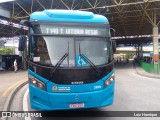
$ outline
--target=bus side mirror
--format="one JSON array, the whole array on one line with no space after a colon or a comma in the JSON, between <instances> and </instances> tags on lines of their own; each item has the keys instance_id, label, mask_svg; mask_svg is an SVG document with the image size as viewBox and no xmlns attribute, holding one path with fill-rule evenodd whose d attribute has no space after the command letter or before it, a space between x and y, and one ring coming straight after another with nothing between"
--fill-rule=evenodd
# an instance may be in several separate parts
<instances>
[{"instance_id":1,"label":"bus side mirror","mask_svg":"<svg viewBox=\"0 0 160 120\"><path fill-rule=\"evenodd\" d=\"M21 19L20 24L23 25L30 27L31 25L29 21L27 20L22 20Z\"/></svg>"},{"instance_id":2,"label":"bus side mirror","mask_svg":"<svg viewBox=\"0 0 160 120\"><path fill-rule=\"evenodd\" d=\"M27 37L25 36L20 36L18 49L20 51L24 51L27 39Z\"/></svg>"},{"instance_id":3,"label":"bus side mirror","mask_svg":"<svg viewBox=\"0 0 160 120\"><path fill-rule=\"evenodd\" d=\"M112 47L114 54L116 51L116 41L114 40L112 40Z\"/></svg>"}]
</instances>

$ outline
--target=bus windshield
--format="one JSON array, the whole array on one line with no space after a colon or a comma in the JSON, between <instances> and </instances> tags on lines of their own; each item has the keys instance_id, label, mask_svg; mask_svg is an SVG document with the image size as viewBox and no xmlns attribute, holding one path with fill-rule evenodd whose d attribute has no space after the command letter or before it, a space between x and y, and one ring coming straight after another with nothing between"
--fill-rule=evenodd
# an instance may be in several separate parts
<instances>
[{"instance_id":1,"label":"bus windshield","mask_svg":"<svg viewBox=\"0 0 160 120\"><path fill-rule=\"evenodd\" d=\"M78 27L74 26L74 27L70 25L68 26L64 25L61 27L56 25L52 26L54 25L49 26L48 24L42 25L34 25L33 30L34 34L30 37L30 61L42 64L55 66L58 61L60 60L65 53L69 53L66 59L62 62L60 66L63 67L74 67L85 66L89 66L85 60L80 57L80 54L84 54L94 65L101 65L106 64L108 63L111 56L111 52L112 52L111 48L110 35L108 28L108 27L101 26L97 27L89 26L83 27L79 25Z\"/></svg>"},{"instance_id":2,"label":"bus windshield","mask_svg":"<svg viewBox=\"0 0 160 120\"><path fill-rule=\"evenodd\" d=\"M66 52L69 52L69 54L67 58L65 59L61 65L61 66L65 67L69 66L72 67L76 66L80 66L80 52L93 62L93 64L98 65L107 64L110 56L109 52L110 52L111 47L110 43L109 38L91 37L63 37L57 36L59 37L51 36L34 36L31 42L31 44L30 57L31 61L43 64L53 65L57 65L56 64ZM83 66L87 66L87 64L83 59L82 62ZM81 46L80 51L79 49L79 45Z\"/></svg>"}]
</instances>

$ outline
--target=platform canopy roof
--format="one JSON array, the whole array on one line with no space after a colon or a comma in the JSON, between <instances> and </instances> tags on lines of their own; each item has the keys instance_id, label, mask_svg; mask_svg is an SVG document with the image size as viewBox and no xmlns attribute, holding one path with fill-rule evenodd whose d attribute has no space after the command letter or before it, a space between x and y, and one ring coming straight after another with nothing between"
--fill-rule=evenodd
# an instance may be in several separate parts
<instances>
[{"instance_id":1,"label":"platform canopy roof","mask_svg":"<svg viewBox=\"0 0 160 120\"><path fill-rule=\"evenodd\" d=\"M0 7L5 10L10 11L10 18L0 17L0 19L5 19L9 21L16 22L18 22L23 19L29 19L29 16L32 12L37 11L41 11L45 9L71 9L76 10L91 11L95 13L96 14L101 14L107 17L109 20L111 27L111 28L115 29L115 36L118 37L122 37L121 42L122 42L124 38L125 40L129 39L129 36L150 35L152 35L152 30L153 26L157 26L160 27L160 0L0 0ZM0 23L0 36L14 36L20 34L20 30L16 28L12 28L11 26L4 25ZM150 40L142 37L139 39L143 39L142 38L147 41ZM137 40L138 40L138 38L134 38L133 42ZM10 32L7 31L9 30Z\"/></svg>"}]
</instances>

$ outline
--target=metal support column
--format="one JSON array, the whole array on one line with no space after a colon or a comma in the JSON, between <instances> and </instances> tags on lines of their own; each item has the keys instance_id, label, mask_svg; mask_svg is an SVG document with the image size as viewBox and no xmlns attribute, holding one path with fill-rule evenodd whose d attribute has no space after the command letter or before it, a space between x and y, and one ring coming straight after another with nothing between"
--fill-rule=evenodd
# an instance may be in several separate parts
<instances>
[{"instance_id":1,"label":"metal support column","mask_svg":"<svg viewBox=\"0 0 160 120\"><path fill-rule=\"evenodd\" d=\"M138 42L138 52L137 50L138 54L138 60L140 60L140 44Z\"/></svg>"},{"instance_id":2,"label":"metal support column","mask_svg":"<svg viewBox=\"0 0 160 120\"><path fill-rule=\"evenodd\" d=\"M154 13L154 20L153 33L153 63L155 64L159 64L159 55L158 42L158 27L156 21L157 17L156 14L156 10Z\"/></svg>"},{"instance_id":3,"label":"metal support column","mask_svg":"<svg viewBox=\"0 0 160 120\"><path fill-rule=\"evenodd\" d=\"M138 56L138 52L136 51L138 51L137 48L137 44L135 44L136 56L137 57Z\"/></svg>"},{"instance_id":4,"label":"metal support column","mask_svg":"<svg viewBox=\"0 0 160 120\"><path fill-rule=\"evenodd\" d=\"M144 57L143 56L143 45L141 40L140 46L141 50L140 48L140 58Z\"/></svg>"},{"instance_id":5,"label":"metal support column","mask_svg":"<svg viewBox=\"0 0 160 120\"><path fill-rule=\"evenodd\" d=\"M23 65L24 70L27 70L27 61L25 59L27 59L27 44L23 53L25 58L24 57L24 65L23 63L24 67Z\"/></svg>"}]
</instances>

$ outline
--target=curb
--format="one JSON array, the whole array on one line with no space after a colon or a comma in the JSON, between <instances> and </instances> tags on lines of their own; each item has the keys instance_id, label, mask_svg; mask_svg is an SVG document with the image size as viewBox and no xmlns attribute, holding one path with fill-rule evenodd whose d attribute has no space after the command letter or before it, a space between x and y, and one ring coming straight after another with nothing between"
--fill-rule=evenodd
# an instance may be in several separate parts
<instances>
[{"instance_id":1,"label":"curb","mask_svg":"<svg viewBox=\"0 0 160 120\"><path fill-rule=\"evenodd\" d=\"M152 78L160 79L160 75L153 74L145 72L147 73L145 74L144 74L138 70L140 68L137 68L137 66L134 60L133 63L133 64L135 68L137 74L143 76L147 77Z\"/></svg>"},{"instance_id":2,"label":"curb","mask_svg":"<svg viewBox=\"0 0 160 120\"><path fill-rule=\"evenodd\" d=\"M2 111L6 112L5 111L7 112L10 111L11 104L14 97L18 90L19 90L25 85L29 82L27 81L24 82L16 87L16 88L11 91L8 96L5 103ZM1 120L7 120L8 118L9 117L4 117L2 118L1 116Z\"/></svg>"}]
</instances>

